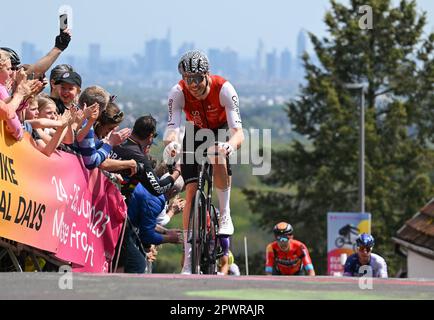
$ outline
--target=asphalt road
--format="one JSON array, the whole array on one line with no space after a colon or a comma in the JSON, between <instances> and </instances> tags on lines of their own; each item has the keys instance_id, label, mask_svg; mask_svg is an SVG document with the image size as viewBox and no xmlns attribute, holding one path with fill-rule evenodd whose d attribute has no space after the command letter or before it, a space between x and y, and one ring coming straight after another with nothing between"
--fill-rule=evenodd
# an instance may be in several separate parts
<instances>
[{"instance_id":1,"label":"asphalt road","mask_svg":"<svg viewBox=\"0 0 434 320\"><path fill-rule=\"evenodd\" d=\"M0 299L5 300L28 299L57 299L64 300L85 299L109 300L113 299L144 300L248 300L360 300L414 299L434 300L434 279L373 279L372 284L368 280L362 281L361 287L358 278L316 277L290 277L242 276L238 277L220 276L189 276L174 274L133 275L121 274L98 275L92 274L22 273L0 273Z\"/></svg>"}]
</instances>

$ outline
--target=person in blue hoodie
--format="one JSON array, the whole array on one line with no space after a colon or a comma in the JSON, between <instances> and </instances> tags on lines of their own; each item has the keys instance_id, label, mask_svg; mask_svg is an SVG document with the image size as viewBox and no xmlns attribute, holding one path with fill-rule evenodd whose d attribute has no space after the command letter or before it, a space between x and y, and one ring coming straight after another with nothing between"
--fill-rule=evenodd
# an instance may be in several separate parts
<instances>
[{"instance_id":1,"label":"person in blue hoodie","mask_svg":"<svg viewBox=\"0 0 434 320\"><path fill-rule=\"evenodd\" d=\"M146 268L146 248L152 244L157 245L164 243L172 243L177 244L181 243L181 230L175 229L167 229L160 226L157 223L159 215L165 210L167 202L176 194L171 190L158 196L153 194L149 191L139 182L131 195L128 207L128 227L126 233L126 248L125 273L144 273ZM177 188L177 184L178 180L183 180L180 176L172 188Z\"/></svg>"}]
</instances>

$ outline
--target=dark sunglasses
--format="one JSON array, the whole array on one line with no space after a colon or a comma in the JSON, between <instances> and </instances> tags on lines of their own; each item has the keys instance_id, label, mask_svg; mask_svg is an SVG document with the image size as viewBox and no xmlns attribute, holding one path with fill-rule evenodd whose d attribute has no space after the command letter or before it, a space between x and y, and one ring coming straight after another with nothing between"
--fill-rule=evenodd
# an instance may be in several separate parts
<instances>
[{"instance_id":1,"label":"dark sunglasses","mask_svg":"<svg viewBox=\"0 0 434 320\"><path fill-rule=\"evenodd\" d=\"M372 247L369 247L362 246L358 247L359 252L360 251L364 251L368 252L368 253L372 251Z\"/></svg>"},{"instance_id":2,"label":"dark sunglasses","mask_svg":"<svg viewBox=\"0 0 434 320\"><path fill-rule=\"evenodd\" d=\"M197 74L199 75L186 76L184 77L184 81L186 81L188 85L190 85L194 82L197 86L198 85L204 81L205 75Z\"/></svg>"},{"instance_id":3,"label":"dark sunglasses","mask_svg":"<svg viewBox=\"0 0 434 320\"><path fill-rule=\"evenodd\" d=\"M288 242L289 240L289 236L278 236L276 237L279 242Z\"/></svg>"}]
</instances>

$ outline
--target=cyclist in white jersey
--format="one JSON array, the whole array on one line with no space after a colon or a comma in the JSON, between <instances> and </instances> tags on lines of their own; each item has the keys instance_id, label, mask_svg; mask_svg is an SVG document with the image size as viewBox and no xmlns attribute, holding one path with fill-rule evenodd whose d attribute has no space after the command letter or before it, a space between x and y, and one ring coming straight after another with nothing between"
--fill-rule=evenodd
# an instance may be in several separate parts
<instances>
[{"instance_id":1,"label":"cyclist in white jersey","mask_svg":"<svg viewBox=\"0 0 434 320\"><path fill-rule=\"evenodd\" d=\"M214 143L206 147L211 147L213 154L216 150L220 154L214 161L214 181L219 204L220 215L219 228L219 235L232 235L234 231L230 213L231 170L226 158L239 148L244 139L240 114L238 96L233 86L226 79L209 73L209 61L205 54L196 50L188 52L182 56L178 65L178 70L182 76L182 80L171 89L168 100L168 122L164 140L167 146L164 151L165 155L173 154L173 150L178 152L182 149L188 153L199 150L203 143L210 143L206 136L204 141L197 132L203 133L205 129L209 129L214 137ZM184 153L181 165L181 170L186 186L186 202L183 213L184 243L184 263L182 273L191 274L191 263L190 258L191 244L186 241L188 237L187 232L191 206L197 189L198 171L197 158L190 162ZM181 120L183 112L187 121L194 126L193 130L186 130L182 145L179 145ZM218 139L221 133L229 132L231 137L223 139Z\"/></svg>"},{"instance_id":2,"label":"cyclist in white jersey","mask_svg":"<svg viewBox=\"0 0 434 320\"><path fill-rule=\"evenodd\" d=\"M382 278L388 278L387 266L386 261L380 256L371 252L374 245L375 241L372 235L364 233L358 236L356 241L357 247L357 253L354 254L348 257L345 263L344 270L344 276L350 276L359 277L364 275L373 277Z\"/></svg>"}]
</instances>

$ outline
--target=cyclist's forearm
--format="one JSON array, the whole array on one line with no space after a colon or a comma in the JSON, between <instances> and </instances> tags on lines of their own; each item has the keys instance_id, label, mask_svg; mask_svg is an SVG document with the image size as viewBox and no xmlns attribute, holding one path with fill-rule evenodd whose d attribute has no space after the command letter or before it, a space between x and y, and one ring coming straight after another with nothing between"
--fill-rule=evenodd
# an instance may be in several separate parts
<instances>
[{"instance_id":1,"label":"cyclist's forearm","mask_svg":"<svg viewBox=\"0 0 434 320\"><path fill-rule=\"evenodd\" d=\"M316 275L314 270L313 269L308 271L308 276L315 276Z\"/></svg>"},{"instance_id":2,"label":"cyclist's forearm","mask_svg":"<svg viewBox=\"0 0 434 320\"><path fill-rule=\"evenodd\" d=\"M236 129L231 129L232 136L231 137L228 142L228 143L232 145L232 147L236 150L240 147L244 140L244 134L242 128L234 128Z\"/></svg>"}]
</instances>

